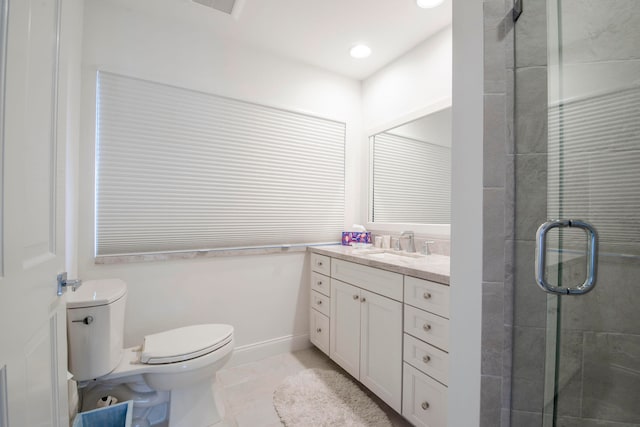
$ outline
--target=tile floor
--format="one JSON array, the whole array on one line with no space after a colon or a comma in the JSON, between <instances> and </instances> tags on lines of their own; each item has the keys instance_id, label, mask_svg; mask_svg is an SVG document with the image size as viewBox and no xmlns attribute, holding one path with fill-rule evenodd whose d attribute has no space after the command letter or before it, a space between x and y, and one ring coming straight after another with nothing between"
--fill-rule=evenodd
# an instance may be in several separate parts
<instances>
[{"instance_id":1,"label":"tile floor","mask_svg":"<svg viewBox=\"0 0 640 427\"><path fill-rule=\"evenodd\" d=\"M314 347L309 349L278 355L259 361L224 369L217 373L217 388L222 397L225 407L225 419L223 425L227 427L278 427L282 425L272 403L272 395L276 388L284 378L310 368L319 368L339 371L350 378L348 374L321 352ZM394 427L405 427L411 425L383 402L369 392L372 397L388 415Z\"/></svg>"}]
</instances>

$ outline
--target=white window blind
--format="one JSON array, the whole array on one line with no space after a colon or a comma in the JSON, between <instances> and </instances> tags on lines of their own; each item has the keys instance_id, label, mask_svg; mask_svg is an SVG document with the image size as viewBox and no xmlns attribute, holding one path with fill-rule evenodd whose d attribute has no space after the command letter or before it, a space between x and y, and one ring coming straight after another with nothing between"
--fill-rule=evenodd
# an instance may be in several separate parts
<instances>
[{"instance_id":1,"label":"white window blind","mask_svg":"<svg viewBox=\"0 0 640 427\"><path fill-rule=\"evenodd\" d=\"M640 222L637 217L640 210L640 124L640 86L636 85L590 96L566 100L559 104L549 106L548 153L548 217L581 219L590 222L598 232L601 244L611 252L635 254L640 237ZM585 243L584 234L564 234L564 246L582 248Z\"/></svg>"},{"instance_id":2,"label":"white window blind","mask_svg":"<svg viewBox=\"0 0 640 427\"><path fill-rule=\"evenodd\" d=\"M252 247L337 241L344 223L344 158L345 124L312 116L99 71L97 90L96 168L96 256L224 248Z\"/></svg>"},{"instance_id":3,"label":"white window blind","mask_svg":"<svg viewBox=\"0 0 640 427\"><path fill-rule=\"evenodd\" d=\"M372 176L373 186L371 206L372 221L377 222L403 223L450 224L450 183L451 157L450 148L388 133L381 133L373 137Z\"/></svg>"}]
</instances>

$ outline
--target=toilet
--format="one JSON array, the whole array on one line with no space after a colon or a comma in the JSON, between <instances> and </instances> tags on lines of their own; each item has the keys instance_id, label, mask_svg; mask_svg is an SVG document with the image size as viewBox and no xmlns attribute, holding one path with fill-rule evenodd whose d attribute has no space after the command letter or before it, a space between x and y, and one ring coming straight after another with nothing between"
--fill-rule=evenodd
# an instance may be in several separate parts
<instances>
[{"instance_id":1,"label":"toilet","mask_svg":"<svg viewBox=\"0 0 640 427\"><path fill-rule=\"evenodd\" d=\"M127 291L126 283L119 279L88 280L75 292L67 293L67 321L69 370L83 389L84 409L92 409L99 398L109 395L116 397L119 401L134 400L133 425L143 427L149 426L188 427L212 426L221 421L223 414L222 408L215 396L214 387L215 373L230 359L234 346L233 326L223 324L200 324L170 330L146 336L140 345L123 349L124 320Z\"/></svg>"}]
</instances>

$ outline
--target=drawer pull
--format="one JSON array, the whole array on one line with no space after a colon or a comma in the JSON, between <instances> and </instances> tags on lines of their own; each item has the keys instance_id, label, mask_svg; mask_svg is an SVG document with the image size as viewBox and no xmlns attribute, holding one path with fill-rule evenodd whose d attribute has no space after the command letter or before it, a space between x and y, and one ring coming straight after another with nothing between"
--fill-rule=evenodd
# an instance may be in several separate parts
<instances>
[{"instance_id":1,"label":"drawer pull","mask_svg":"<svg viewBox=\"0 0 640 427\"><path fill-rule=\"evenodd\" d=\"M425 355L422 360L423 360L424 363L429 363L431 359L432 358L428 355Z\"/></svg>"},{"instance_id":2,"label":"drawer pull","mask_svg":"<svg viewBox=\"0 0 640 427\"><path fill-rule=\"evenodd\" d=\"M322 286L323 281L322 283L322 281L318 281L317 284L317 286Z\"/></svg>"},{"instance_id":3,"label":"drawer pull","mask_svg":"<svg viewBox=\"0 0 640 427\"><path fill-rule=\"evenodd\" d=\"M430 331L431 329L431 325L426 323L423 326L423 330L426 331Z\"/></svg>"},{"instance_id":4,"label":"drawer pull","mask_svg":"<svg viewBox=\"0 0 640 427\"><path fill-rule=\"evenodd\" d=\"M357 295L353 295L353 299L356 300L360 299L359 298L359 296Z\"/></svg>"},{"instance_id":5,"label":"drawer pull","mask_svg":"<svg viewBox=\"0 0 640 427\"><path fill-rule=\"evenodd\" d=\"M322 261L317 261L317 265L318 267L322 267L323 265Z\"/></svg>"},{"instance_id":6,"label":"drawer pull","mask_svg":"<svg viewBox=\"0 0 640 427\"><path fill-rule=\"evenodd\" d=\"M361 300L362 303L366 302L366 298L364 297L362 297Z\"/></svg>"},{"instance_id":7,"label":"drawer pull","mask_svg":"<svg viewBox=\"0 0 640 427\"><path fill-rule=\"evenodd\" d=\"M430 294L432 293L426 292L423 294L423 298L426 299L431 299L432 295Z\"/></svg>"},{"instance_id":8,"label":"drawer pull","mask_svg":"<svg viewBox=\"0 0 640 427\"><path fill-rule=\"evenodd\" d=\"M319 333L323 332L322 331L322 329L321 328L317 328L316 332Z\"/></svg>"},{"instance_id":9,"label":"drawer pull","mask_svg":"<svg viewBox=\"0 0 640 427\"><path fill-rule=\"evenodd\" d=\"M317 305L321 305L322 304L322 300L318 300L316 303Z\"/></svg>"},{"instance_id":10,"label":"drawer pull","mask_svg":"<svg viewBox=\"0 0 640 427\"><path fill-rule=\"evenodd\" d=\"M425 410L429 409L430 406L428 402L427 401L423 401L425 402L422 402L421 406L423 410Z\"/></svg>"}]
</instances>

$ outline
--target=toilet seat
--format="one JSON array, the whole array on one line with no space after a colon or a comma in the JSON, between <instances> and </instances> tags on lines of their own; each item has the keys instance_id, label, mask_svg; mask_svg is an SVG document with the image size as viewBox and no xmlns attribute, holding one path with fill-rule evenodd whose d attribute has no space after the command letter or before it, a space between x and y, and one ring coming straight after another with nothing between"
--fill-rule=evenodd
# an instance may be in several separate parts
<instances>
[{"instance_id":1,"label":"toilet seat","mask_svg":"<svg viewBox=\"0 0 640 427\"><path fill-rule=\"evenodd\" d=\"M233 338L233 327L225 324L205 324L201 325L195 325L174 329L159 333L145 336L140 355L140 362L149 365L167 364L181 362L199 357L215 351L229 343Z\"/></svg>"}]
</instances>

